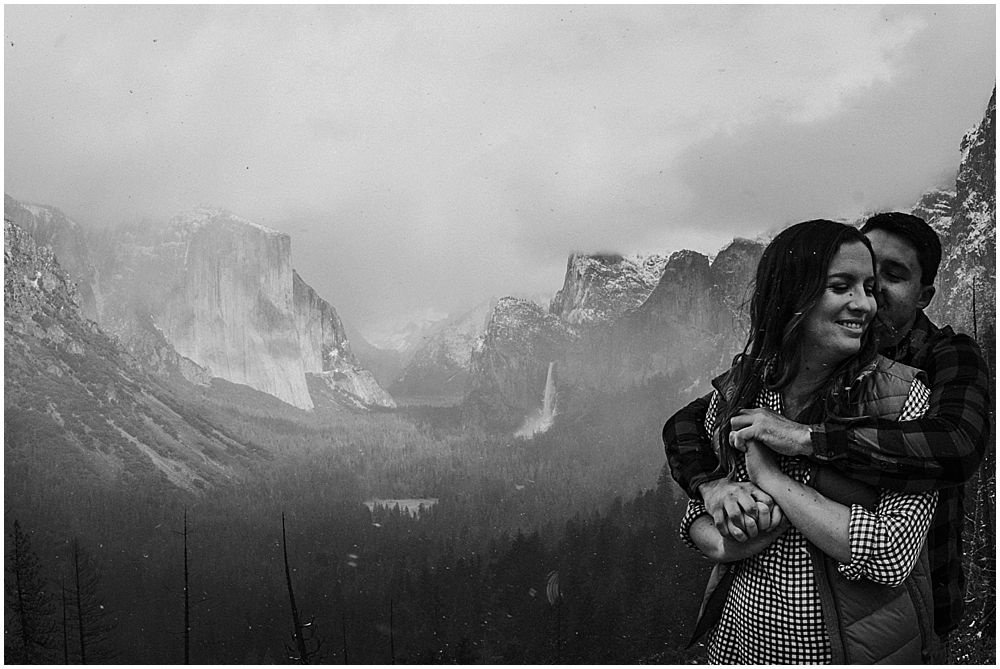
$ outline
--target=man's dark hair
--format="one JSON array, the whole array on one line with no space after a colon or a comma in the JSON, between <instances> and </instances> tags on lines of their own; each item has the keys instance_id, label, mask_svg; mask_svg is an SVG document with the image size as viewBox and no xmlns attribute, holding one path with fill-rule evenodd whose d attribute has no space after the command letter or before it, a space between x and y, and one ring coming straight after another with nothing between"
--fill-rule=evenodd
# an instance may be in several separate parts
<instances>
[{"instance_id":1,"label":"man's dark hair","mask_svg":"<svg viewBox=\"0 0 1000 669\"><path fill-rule=\"evenodd\" d=\"M933 285L941 259L942 251L938 235L924 219L914 215L897 212L884 212L870 217L861 228L862 234L874 230L881 230L899 237L905 241L916 251L921 270L921 284L927 286Z\"/></svg>"}]
</instances>

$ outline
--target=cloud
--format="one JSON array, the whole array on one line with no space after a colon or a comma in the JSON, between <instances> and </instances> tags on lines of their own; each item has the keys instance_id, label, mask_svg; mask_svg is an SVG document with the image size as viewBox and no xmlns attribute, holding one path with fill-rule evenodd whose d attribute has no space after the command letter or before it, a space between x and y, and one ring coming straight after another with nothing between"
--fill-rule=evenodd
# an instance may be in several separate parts
<instances>
[{"instance_id":1,"label":"cloud","mask_svg":"<svg viewBox=\"0 0 1000 669\"><path fill-rule=\"evenodd\" d=\"M995 75L995 11L994 7L735 6L232 6L9 6L5 13L5 191L18 198L52 204L88 223L115 222L145 215L163 220L200 203L220 206L293 235L294 263L318 291L360 324L407 305L466 304L507 292L557 290L569 251L669 251L688 244L711 253L729 236L768 229L775 219L904 201L955 164L960 133L980 116Z\"/></svg>"}]
</instances>

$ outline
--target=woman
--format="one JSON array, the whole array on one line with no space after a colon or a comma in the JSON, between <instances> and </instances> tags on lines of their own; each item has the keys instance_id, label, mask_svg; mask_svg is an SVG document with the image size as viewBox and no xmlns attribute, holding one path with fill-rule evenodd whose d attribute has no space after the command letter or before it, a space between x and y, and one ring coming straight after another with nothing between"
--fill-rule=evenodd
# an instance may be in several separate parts
<instances>
[{"instance_id":1,"label":"woman","mask_svg":"<svg viewBox=\"0 0 1000 669\"><path fill-rule=\"evenodd\" d=\"M930 615L930 594L924 540L936 502L936 493L904 494L874 489L803 459L774 455L766 447L752 442L743 455L730 444L730 419L744 409L766 407L801 423L819 423L839 416L876 415L897 420L913 420L927 410L929 392L918 371L877 356L874 258L868 240L851 226L820 220L798 224L780 233L766 249L759 263L751 305L751 333L745 349L729 372L713 382L716 388L705 425L715 436L722 466L735 480L752 481L773 498L785 517L777 526L742 544L721 535L701 504L692 500L681 526L684 539L718 563L732 563L731 583L709 644L709 659L719 663L916 663L927 659L934 641Z\"/></svg>"}]
</instances>

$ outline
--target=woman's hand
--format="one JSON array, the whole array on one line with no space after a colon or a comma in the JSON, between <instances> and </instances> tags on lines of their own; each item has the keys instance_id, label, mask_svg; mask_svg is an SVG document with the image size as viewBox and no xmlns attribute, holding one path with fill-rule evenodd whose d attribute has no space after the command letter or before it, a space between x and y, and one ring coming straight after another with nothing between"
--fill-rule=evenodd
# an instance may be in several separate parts
<instances>
[{"instance_id":1,"label":"woman's hand","mask_svg":"<svg viewBox=\"0 0 1000 669\"><path fill-rule=\"evenodd\" d=\"M711 517L706 514L696 519L692 524L689 531L691 539L708 558L716 562L732 562L744 559L762 552L783 534L789 526L788 520L782 516L768 531L759 533L754 537L741 542L728 537L723 537L718 531Z\"/></svg>"}]
</instances>

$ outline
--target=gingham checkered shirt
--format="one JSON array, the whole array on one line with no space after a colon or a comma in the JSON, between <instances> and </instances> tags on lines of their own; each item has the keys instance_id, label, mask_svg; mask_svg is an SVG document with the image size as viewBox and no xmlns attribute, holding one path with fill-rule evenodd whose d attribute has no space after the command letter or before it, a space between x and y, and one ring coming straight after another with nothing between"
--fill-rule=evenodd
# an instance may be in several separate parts
<instances>
[{"instance_id":1,"label":"gingham checkered shirt","mask_svg":"<svg viewBox=\"0 0 1000 669\"><path fill-rule=\"evenodd\" d=\"M925 371L931 383L931 408L922 418L904 423L878 417L865 417L825 423L811 433L815 460L835 467L855 479L882 488L905 492L940 491L938 504L927 541L931 567L936 631L940 636L956 628L963 614L965 577L962 569L964 509L964 484L980 467L989 439L993 406L989 368L981 350L970 336L955 333L950 327L937 327L919 310L913 327L901 344L881 352L886 357ZM718 462L702 422L710 398L699 398L675 413L663 427L663 441L672 476L692 498L698 498L698 485L720 477Z\"/></svg>"},{"instance_id":2,"label":"gingham checkered shirt","mask_svg":"<svg viewBox=\"0 0 1000 669\"><path fill-rule=\"evenodd\" d=\"M720 620L709 641L709 660L714 663L737 664L772 664L776 663L827 664L832 662L831 643L826 629L815 573L806 538L795 527L791 527L762 552L735 564L735 579ZM838 565L840 572L848 579L866 578L877 583L896 585L906 579L916 562L933 513L937 497L936 491L911 494L882 490L875 512L870 512L856 504L852 506L849 532L852 562ZM914 380L900 417L900 421L920 418L928 408L930 393L924 384ZM810 466L806 458L778 456L778 464L783 472L801 483L809 484ZM682 537L689 546L696 548L689 535L690 523L707 512L701 501L691 500L681 526ZM760 394L756 405L782 413L781 394L765 389ZM705 426L710 433L719 405L719 396L714 394L709 406ZM749 480L742 460L736 469L736 480Z\"/></svg>"}]
</instances>

